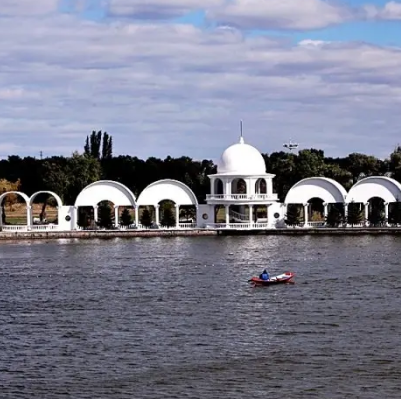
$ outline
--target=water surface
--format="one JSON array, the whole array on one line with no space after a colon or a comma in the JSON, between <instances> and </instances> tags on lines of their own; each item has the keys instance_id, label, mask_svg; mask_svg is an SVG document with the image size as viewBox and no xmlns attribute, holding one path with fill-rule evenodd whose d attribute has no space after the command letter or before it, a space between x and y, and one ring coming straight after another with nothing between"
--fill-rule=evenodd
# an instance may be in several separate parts
<instances>
[{"instance_id":1,"label":"water surface","mask_svg":"<svg viewBox=\"0 0 401 399\"><path fill-rule=\"evenodd\" d=\"M371 237L294 237L250 236L246 237L198 237L41 241L0 244L0 390L2 399L40 399L211 398L387 398L399 398L401 375L399 327L401 323L401 267L398 254L401 249L401 237ZM272 275L289 270L296 272L296 284L264 288L250 288L246 280L266 267Z\"/></svg>"}]
</instances>

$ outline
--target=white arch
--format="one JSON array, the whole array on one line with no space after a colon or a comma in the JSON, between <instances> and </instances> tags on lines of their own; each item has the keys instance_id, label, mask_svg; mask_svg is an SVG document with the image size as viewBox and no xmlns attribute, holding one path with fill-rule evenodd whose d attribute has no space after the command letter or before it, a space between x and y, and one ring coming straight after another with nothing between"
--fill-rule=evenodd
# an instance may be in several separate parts
<instances>
[{"instance_id":1,"label":"white arch","mask_svg":"<svg viewBox=\"0 0 401 399\"><path fill-rule=\"evenodd\" d=\"M366 203L373 197L377 197L381 198L387 203L401 201L401 184L397 181L391 178L383 176L373 176L371 177L367 177L359 181L352 186L347 196L347 203L353 202L360 203Z\"/></svg>"},{"instance_id":2,"label":"white arch","mask_svg":"<svg viewBox=\"0 0 401 399\"><path fill-rule=\"evenodd\" d=\"M43 194L48 194L52 196L56 199L57 205L60 209L63 205L61 198L55 193L51 191L43 190L45 191L40 191L33 193L29 199L29 205L32 206L34 200L38 195Z\"/></svg>"},{"instance_id":3,"label":"white arch","mask_svg":"<svg viewBox=\"0 0 401 399\"><path fill-rule=\"evenodd\" d=\"M138 198L137 204L138 206L145 205L151 205L155 206L164 200L170 200L174 202L178 205L191 205L198 206L198 202L196 197L192 190L186 185L178 180L168 179L163 179L150 184L141 193Z\"/></svg>"},{"instance_id":4,"label":"white arch","mask_svg":"<svg viewBox=\"0 0 401 399\"><path fill-rule=\"evenodd\" d=\"M106 201L110 201L116 206L129 206L136 207L136 201L135 196L129 188L118 182L107 180L100 180L85 187L78 195L75 202L75 207L80 207L89 206L96 207L99 202Z\"/></svg>"},{"instance_id":5,"label":"white arch","mask_svg":"<svg viewBox=\"0 0 401 399\"><path fill-rule=\"evenodd\" d=\"M306 178L296 183L289 191L285 199L284 203L289 204L307 203L311 198L320 198L326 203L344 203L347 196L347 192L344 187L333 179L322 177L312 177L310 178Z\"/></svg>"},{"instance_id":6,"label":"white arch","mask_svg":"<svg viewBox=\"0 0 401 399\"><path fill-rule=\"evenodd\" d=\"M7 191L9 192L2 193L0 196L0 206L1 206L5 197L10 194L15 194L20 196L25 200L27 208L29 205L30 198L24 193L19 191Z\"/></svg>"}]
</instances>

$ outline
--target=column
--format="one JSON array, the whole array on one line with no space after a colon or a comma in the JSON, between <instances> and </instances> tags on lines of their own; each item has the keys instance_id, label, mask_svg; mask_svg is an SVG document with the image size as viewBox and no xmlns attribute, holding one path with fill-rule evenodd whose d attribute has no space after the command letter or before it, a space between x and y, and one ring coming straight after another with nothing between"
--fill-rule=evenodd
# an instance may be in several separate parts
<instances>
[{"instance_id":1,"label":"column","mask_svg":"<svg viewBox=\"0 0 401 399\"><path fill-rule=\"evenodd\" d=\"M369 215L369 202L366 202L364 205L364 213L365 219L364 223L367 224Z\"/></svg>"},{"instance_id":2,"label":"column","mask_svg":"<svg viewBox=\"0 0 401 399\"><path fill-rule=\"evenodd\" d=\"M30 229L30 225L31 227L33 223L32 214L32 207L33 206L29 205L27 207L27 223L28 229Z\"/></svg>"},{"instance_id":3,"label":"column","mask_svg":"<svg viewBox=\"0 0 401 399\"><path fill-rule=\"evenodd\" d=\"M114 206L115 218L115 224L114 222L115 227L118 227L119 225L119 206Z\"/></svg>"},{"instance_id":4,"label":"column","mask_svg":"<svg viewBox=\"0 0 401 399\"><path fill-rule=\"evenodd\" d=\"M324 216L325 221L328 215L328 206L329 204L327 203L323 203L324 209L323 216L324 214Z\"/></svg>"},{"instance_id":5,"label":"column","mask_svg":"<svg viewBox=\"0 0 401 399\"><path fill-rule=\"evenodd\" d=\"M387 202L384 203L385 211L385 225L388 226L389 226L388 217L389 219L389 203Z\"/></svg>"},{"instance_id":6,"label":"column","mask_svg":"<svg viewBox=\"0 0 401 399\"><path fill-rule=\"evenodd\" d=\"M0 227L2 227L3 223L3 208L0 204Z\"/></svg>"},{"instance_id":7,"label":"column","mask_svg":"<svg viewBox=\"0 0 401 399\"><path fill-rule=\"evenodd\" d=\"M139 221L139 208L137 205L134 210L135 214L135 226L138 227Z\"/></svg>"},{"instance_id":8,"label":"column","mask_svg":"<svg viewBox=\"0 0 401 399\"><path fill-rule=\"evenodd\" d=\"M230 220L229 215L229 205L225 205L225 215L226 223L226 227L229 227Z\"/></svg>"},{"instance_id":9,"label":"column","mask_svg":"<svg viewBox=\"0 0 401 399\"><path fill-rule=\"evenodd\" d=\"M160 209L160 205L158 204L154 206L155 208L155 222L158 227L160 223L160 215L159 211Z\"/></svg>"},{"instance_id":10,"label":"column","mask_svg":"<svg viewBox=\"0 0 401 399\"><path fill-rule=\"evenodd\" d=\"M343 204L344 208L344 223L346 227L348 223L347 224L348 218L348 203L345 203Z\"/></svg>"},{"instance_id":11,"label":"column","mask_svg":"<svg viewBox=\"0 0 401 399\"><path fill-rule=\"evenodd\" d=\"M94 209L94 222L97 223L98 221L98 206L95 206Z\"/></svg>"},{"instance_id":12,"label":"column","mask_svg":"<svg viewBox=\"0 0 401 399\"><path fill-rule=\"evenodd\" d=\"M79 207L75 206L73 208L73 217L72 226L71 226L73 230L77 230L78 228L78 208Z\"/></svg>"},{"instance_id":13,"label":"column","mask_svg":"<svg viewBox=\"0 0 401 399\"><path fill-rule=\"evenodd\" d=\"M177 228L181 227L179 225L179 220L180 206L177 204L175 204L176 216L175 214L176 224L176 228Z\"/></svg>"},{"instance_id":14,"label":"column","mask_svg":"<svg viewBox=\"0 0 401 399\"><path fill-rule=\"evenodd\" d=\"M308 225L309 219L308 221L309 214L308 216L309 208L309 203L305 203L304 205L303 203L304 211L304 227L307 227Z\"/></svg>"},{"instance_id":15,"label":"column","mask_svg":"<svg viewBox=\"0 0 401 399\"><path fill-rule=\"evenodd\" d=\"M251 224L251 228L253 224L253 210L254 206L253 205L249 205L249 223Z\"/></svg>"}]
</instances>

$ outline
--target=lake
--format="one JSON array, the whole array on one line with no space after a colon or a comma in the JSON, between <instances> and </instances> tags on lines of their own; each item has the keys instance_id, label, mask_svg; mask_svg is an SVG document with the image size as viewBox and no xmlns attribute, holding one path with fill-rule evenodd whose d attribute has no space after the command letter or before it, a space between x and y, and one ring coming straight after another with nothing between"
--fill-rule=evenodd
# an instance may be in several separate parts
<instances>
[{"instance_id":1,"label":"lake","mask_svg":"<svg viewBox=\"0 0 401 399\"><path fill-rule=\"evenodd\" d=\"M0 390L2 399L39 399L226 398L364 398L399 398L401 375L400 327L401 323L401 236L244 236L240 237L196 237L37 241L0 243ZM253 275L259 274L265 266L272 275L291 270L296 273L295 284L252 289L246 281Z\"/></svg>"}]
</instances>

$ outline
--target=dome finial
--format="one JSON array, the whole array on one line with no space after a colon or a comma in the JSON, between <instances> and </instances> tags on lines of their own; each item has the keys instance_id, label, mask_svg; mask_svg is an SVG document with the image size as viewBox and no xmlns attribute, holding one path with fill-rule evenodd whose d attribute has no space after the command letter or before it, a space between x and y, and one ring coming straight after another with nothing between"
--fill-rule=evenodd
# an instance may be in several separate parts
<instances>
[{"instance_id":1,"label":"dome finial","mask_svg":"<svg viewBox=\"0 0 401 399\"><path fill-rule=\"evenodd\" d=\"M240 144L244 144L243 133L243 122L244 121L240 120Z\"/></svg>"}]
</instances>

